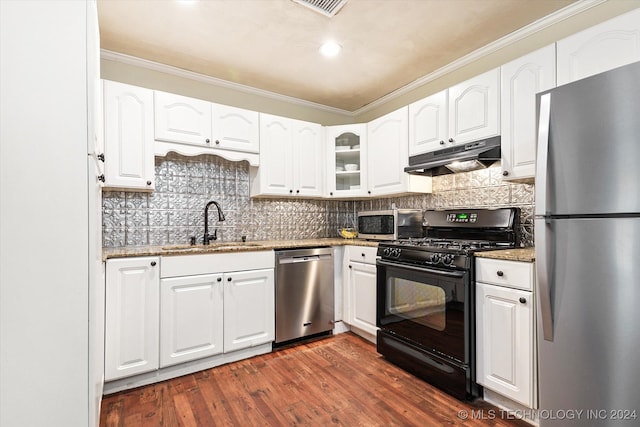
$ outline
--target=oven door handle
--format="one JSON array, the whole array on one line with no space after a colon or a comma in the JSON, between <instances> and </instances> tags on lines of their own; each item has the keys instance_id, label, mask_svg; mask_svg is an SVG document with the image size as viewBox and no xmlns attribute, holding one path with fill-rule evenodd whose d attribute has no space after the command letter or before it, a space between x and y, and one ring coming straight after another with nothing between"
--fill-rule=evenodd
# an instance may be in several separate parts
<instances>
[{"instance_id":1,"label":"oven door handle","mask_svg":"<svg viewBox=\"0 0 640 427\"><path fill-rule=\"evenodd\" d=\"M377 260L377 265L384 266L400 268L406 269L423 273L430 273L445 276L459 278L463 278L466 273L458 271L445 271L432 269L424 267L419 267L396 263L384 261L385 260Z\"/></svg>"}]
</instances>

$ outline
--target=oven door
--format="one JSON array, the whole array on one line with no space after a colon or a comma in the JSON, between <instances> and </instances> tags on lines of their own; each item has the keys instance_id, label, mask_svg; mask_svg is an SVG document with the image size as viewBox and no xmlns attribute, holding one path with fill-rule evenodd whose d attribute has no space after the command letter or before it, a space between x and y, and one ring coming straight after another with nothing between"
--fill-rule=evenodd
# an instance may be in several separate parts
<instances>
[{"instance_id":1,"label":"oven door","mask_svg":"<svg viewBox=\"0 0 640 427\"><path fill-rule=\"evenodd\" d=\"M471 300L468 271L442 270L378 260L377 265L377 311L376 316L377 326L432 353L448 358L452 358L463 364L469 363L469 350L466 344L470 338L464 325L469 325Z\"/></svg>"}]
</instances>

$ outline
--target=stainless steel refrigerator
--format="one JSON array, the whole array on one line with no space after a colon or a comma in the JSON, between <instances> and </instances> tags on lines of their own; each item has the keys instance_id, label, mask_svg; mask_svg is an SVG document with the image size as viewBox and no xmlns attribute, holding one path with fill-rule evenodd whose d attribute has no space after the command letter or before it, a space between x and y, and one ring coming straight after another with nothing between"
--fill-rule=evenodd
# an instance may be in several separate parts
<instances>
[{"instance_id":1,"label":"stainless steel refrigerator","mask_svg":"<svg viewBox=\"0 0 640 427\"><path fill-rule=\"evenodd\" d=\"M540 427L580 425L601 426L640 425L640 63L635 63L538 94L538 146L536 180L535 228L538 316L537 331Z\"/></svg>"}]
</instances>

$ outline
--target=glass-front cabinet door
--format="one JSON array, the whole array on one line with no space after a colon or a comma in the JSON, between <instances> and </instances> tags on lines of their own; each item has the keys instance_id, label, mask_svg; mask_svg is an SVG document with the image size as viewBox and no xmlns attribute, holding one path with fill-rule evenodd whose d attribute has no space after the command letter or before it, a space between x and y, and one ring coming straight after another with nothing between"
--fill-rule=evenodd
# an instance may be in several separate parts
<instances>
[{"instance_id":1,"label":"glass-front cabinet door","mask_svg":"<svg viewBox=\"0 0 640 427\"><path fill-rule=\"evenodd\" d=\"M355 125L327 126L328 149L327 164L328 169L327 173L328 181L327 185L329 197L344 197L363 196L367 195L366 146L366 124L353 124Z\"/></svg>"}]
</instances>

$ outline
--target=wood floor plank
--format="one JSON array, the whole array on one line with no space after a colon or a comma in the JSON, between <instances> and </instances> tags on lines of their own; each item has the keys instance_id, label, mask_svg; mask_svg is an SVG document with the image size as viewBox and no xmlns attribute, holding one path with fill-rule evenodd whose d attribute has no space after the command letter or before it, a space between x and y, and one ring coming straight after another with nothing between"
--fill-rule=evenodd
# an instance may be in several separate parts
<instances>
[{"instance_id":1,"label":"wood floor plank","mask_svg":"<svg viewBox=\"0 0 640 427\"><path fill-rule=\"evenodd\" d=\"M100 427L161 426L165 427L254 426L315 426L319 425L356 426L439 426L496 427L529 426L523 421L499 418L500 412L485 402L461 402L388 362L376 352L372 344L350 332L278 350L268 354L214 368L160 383L103 397ZM497 416L473 420L472 411L494 411ZM469 419L458 418L459 411L468 411Z\"/></svg>"}]
</instances>

